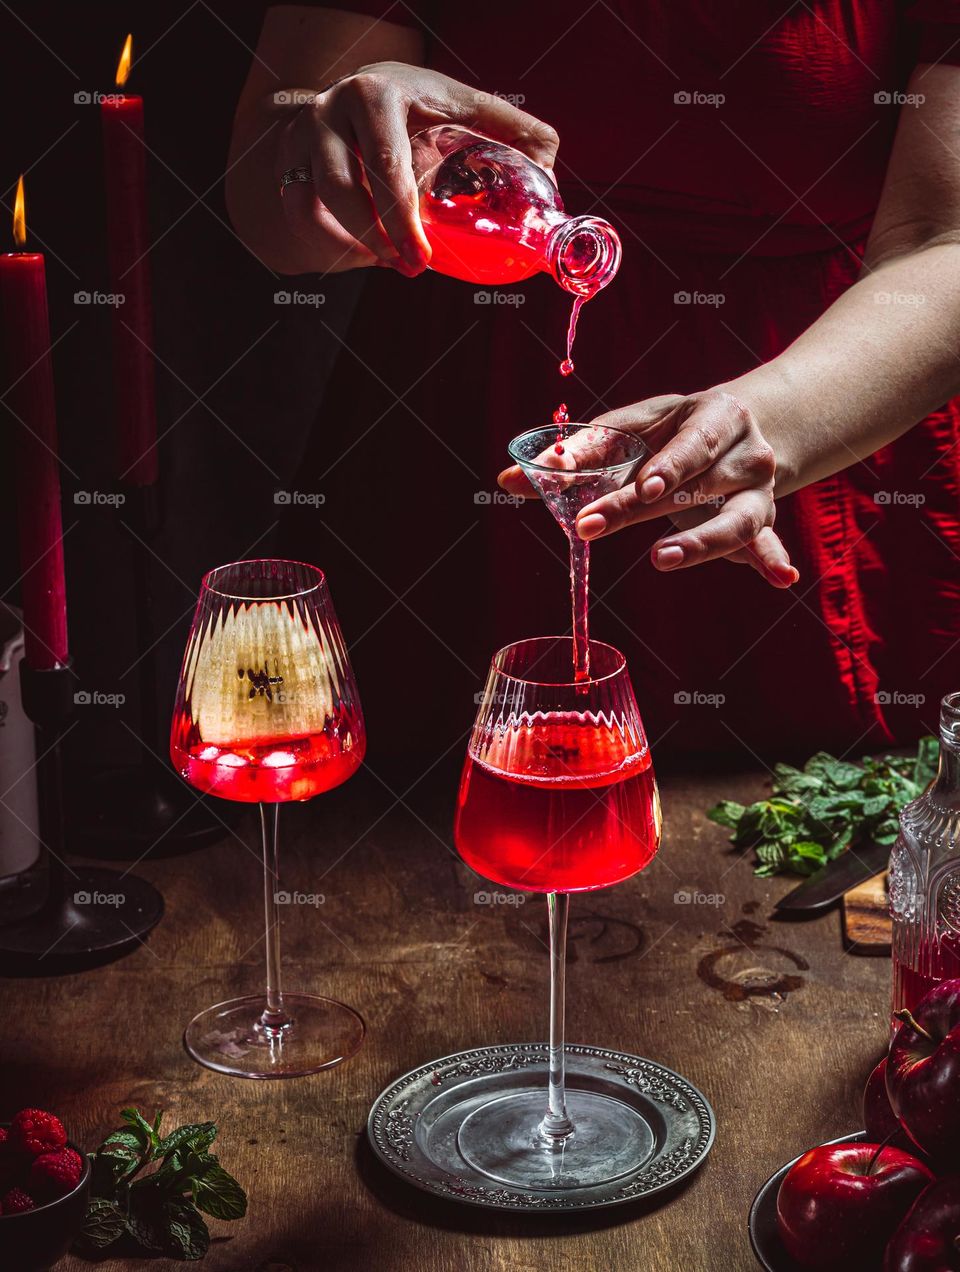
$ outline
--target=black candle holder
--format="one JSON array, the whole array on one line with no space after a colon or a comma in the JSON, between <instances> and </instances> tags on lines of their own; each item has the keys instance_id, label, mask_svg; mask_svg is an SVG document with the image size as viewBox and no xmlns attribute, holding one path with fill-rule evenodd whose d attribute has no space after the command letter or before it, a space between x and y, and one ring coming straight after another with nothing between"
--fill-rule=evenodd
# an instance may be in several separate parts
<instances>
[{"instance_id":1,"label":"black candle holder","mask_svg":"<svg viewBox=\"0 0 960 1272\"><path fill-rule=\"evenodd\" d=\"M0 928L0 957L27 960L31 965L56 967L66 961L120 953L133 944L141 941L163 916L163 898L151 884L135 875L99 868L67 865L64 859L65 829L62 771L62 740L73 709L76 680L71 663L48 670L33 669L24 661L20 663L21 693L24 711L37 728L37 770L41 841L47 853L47 898L42 907L26 919Z\"/></svg>"},{"instance_id":2,"label":"black candle holder","mask_svg":"<svg viewBox=\"0 0 960 1272\"><path fill-rule=\"evenodd\" d=\"M226 834L233 819L229 810L214 814L211 804L184 783L157 752L164 750L156 703L158 661L151 587L151 559L162 521L158 485L127 486L119 513L120 521L131 541L133 554L133 594L138 676L140 754L136 765L107 771L84 784L83 801L71 831L87 854L109 859L140 859L146 852L163 857L199 847Z\"/></svg>"}]
</instances>

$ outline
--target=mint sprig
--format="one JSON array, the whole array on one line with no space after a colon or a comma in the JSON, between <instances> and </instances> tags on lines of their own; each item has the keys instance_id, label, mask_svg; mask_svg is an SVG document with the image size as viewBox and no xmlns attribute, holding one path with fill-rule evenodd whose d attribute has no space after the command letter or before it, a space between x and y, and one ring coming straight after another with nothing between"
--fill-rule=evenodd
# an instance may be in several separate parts
<instances>
[{"instance_id":1,"label":"mint sprig","mask_svg":"<svg viewBox=\"0 0 960 1272\"><path fill-rule=\"evenodd\" d=\"M74 1247L75 1253L100 1258L104 1253L157 1256L189 1261L200 1260L209 1248L210 1235L202 1212L217 1219L232 1220L243 1217L248 1203L243 1189L209 1150L219 1130L213 1122L186 1124L161 1137L161 1112L150 1122L135 1108L126 1108L120 1114L125 1125L109 1134L92 1157L91 1197L82 1229Z\"/></svg>"},{"instance_id":2,"label":"mint sprig","mask_svg":"<svg viewBox=\"0 0 960 1272\"><path fill-rule=\"evenodd\" d=\"M825 752L816 753L801 770L786 764L775 765L771 797L747 806L731 801L723 801L707 812L708 818L732 831L731 841L737 848L753 847L757 857L756 873L764 877L786 870L806 877L850 847L869 842L892 845L898 834L900 808L919 796L937 773L938 743L934 737L921 738L916 754L904 757L864 758L859 764L837 759Z\"/></svg>"}]
</instances>

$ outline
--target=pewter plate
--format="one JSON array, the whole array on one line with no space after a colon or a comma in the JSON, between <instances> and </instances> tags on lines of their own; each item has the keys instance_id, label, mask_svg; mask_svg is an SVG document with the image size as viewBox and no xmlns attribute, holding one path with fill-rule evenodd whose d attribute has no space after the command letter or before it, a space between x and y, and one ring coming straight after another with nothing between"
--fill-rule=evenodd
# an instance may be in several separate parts
<instances>
[{"instance_id":1,"label":"pewter plate","mask_svg":"<svg viewBox=\"0 0 960 1272\"><path fill-rule=\"evenodd\" d=\"M447 1056L414 1069L389 1085L375 1101L368 1119L368 1135L375 1153L387 1168L409 1183L437 1197L502 1211L579 1211L622 1204L649 1197L676 1185L700 1167L713 1145L716 1126L713 1111L701 1092L676 1072L649 1060L603 1048L567 1044L565 1049L568 1092L584 1092L620 1101L642 1118L650 1132L650 1150L634 1169L606 1183L586 1187L506 1188L467 1162L458 1149L457 1132L467 1115L488 1102L508 1093L542 1090L546 1099L548 1052L545 1044L511 1044L479 1048Z\"/></svg>"}]
</instances>

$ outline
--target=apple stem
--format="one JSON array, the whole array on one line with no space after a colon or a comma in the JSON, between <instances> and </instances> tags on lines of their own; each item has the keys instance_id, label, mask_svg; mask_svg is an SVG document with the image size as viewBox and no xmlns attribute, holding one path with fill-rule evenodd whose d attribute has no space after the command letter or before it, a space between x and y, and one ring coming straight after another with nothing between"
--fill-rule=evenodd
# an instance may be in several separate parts
<instances>
[{"instance_id":1,"label":"apple stem","mask_svg":"<svg viewBox=\"0 0 960 1272\"><path fill-rule=\"evenodd\" d=\"M898 1134L899 1127L889 1133L881 1143L879 1143L868 1164L866 1170L866 1176L872 1175L875 1166L878 1159L884 1150L890 1143L893 1138Z\"/></svg>"},{"instance_id":2,"label":"apple stem","mask_svg":"<svg viewBox=\"0 0 960 1272\"><path fill-rule=\"evenodd\" d=\"M930 1033L917 1022L912 1014L908 1009L904 1008L894 1013L894 1017L910 1027L931 1043L934 1041Z\"/></svg>"}]
</instances>

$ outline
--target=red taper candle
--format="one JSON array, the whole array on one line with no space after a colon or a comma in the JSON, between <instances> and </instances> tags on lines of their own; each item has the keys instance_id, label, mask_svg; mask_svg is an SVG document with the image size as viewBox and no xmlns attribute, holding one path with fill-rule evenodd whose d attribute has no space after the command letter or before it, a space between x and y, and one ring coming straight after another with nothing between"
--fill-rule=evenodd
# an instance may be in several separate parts
<instances>
[{"instance_id":1,"label":"red taper candle","mask_svg":"<svg viewBox=\"0 0 960 1272\"><path fill-rule=\"evenodd\" d=\"M68 651L58 450L44 256L39 253L21 251L0 255L0 299L7 385L6 431L12 440L16 477L21 586L25 633L25 655L30 667L47 670L67 661ZM18 247L26 242L25 206L22 176L17 187L14 215L14 236Z\"/></svg>"},{"instance_id":2,"label":"red taper candle","mask_svg":"<svg viewBox=\"0 0 960 1272\"><path fill-rule=\"evenodd\" d=\"M113 338L118 480L141 487L155 482L158 474L153 333L146 192L146 163L143 98L119 92L101 98L106 183L108 244L111 291L125 299L113 308ZM127 37L117 70L117 88L124 87L132 61L132 36Z\"/></svg>"}]
</instances>

